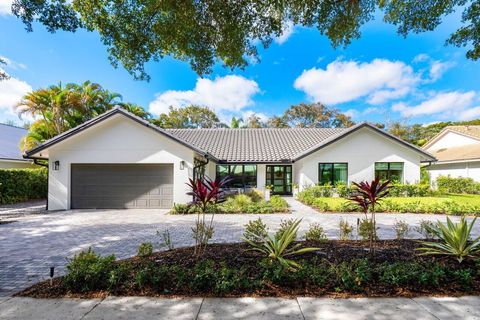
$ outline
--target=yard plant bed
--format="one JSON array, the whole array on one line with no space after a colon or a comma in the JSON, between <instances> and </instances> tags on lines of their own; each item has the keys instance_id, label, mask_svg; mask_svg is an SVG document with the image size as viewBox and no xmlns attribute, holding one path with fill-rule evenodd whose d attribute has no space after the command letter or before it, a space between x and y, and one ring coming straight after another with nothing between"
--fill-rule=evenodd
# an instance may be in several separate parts
<instances>
[{"instance_id":1,"label":"yard plant bed","mask_svg":"<svg viewBox=\"0 0 480 320\"><path fill-rule=\"evenodd\" d=\"M113 257L98 257L92 251L75 264L75 269L70 263L70 272L67 276L55 278L52 285L47 281L39 283L17 294L19 296L42 298L76 297L87 298L109 295L126 296L322 296L402 296L480 294L480 261L466 260L461 264L453 258L443 258L417 255L418 242L413 240L390 240L377 242L374 255L369 254L367 241L351 241L301 242L304 247L319 247L316 251L293 257L301 266L297 272L288 271L275 262L268 261L259 253L250 250L246 243L208 245L203 257L194 256L192 247L154 253L146 257L134 257L124 260L114 261Z\"/></svg>"},{"instance_id":2,"label":"yard plant bed","mask_svg":"<svg viewBox=\"0 0 480 320\"><path fill-rule=\"evenodd\" d=\"M376 207L375 212L399 213L443 214L460 215L468 214L477 216L480 211L480 195L445 195L436 197L387 197ZM319 197L313 198L300 196L299 200L303 203L312 207L322 212L361 212L361 210L346 199L338 197Z\"/></svg>"}]
</instances>

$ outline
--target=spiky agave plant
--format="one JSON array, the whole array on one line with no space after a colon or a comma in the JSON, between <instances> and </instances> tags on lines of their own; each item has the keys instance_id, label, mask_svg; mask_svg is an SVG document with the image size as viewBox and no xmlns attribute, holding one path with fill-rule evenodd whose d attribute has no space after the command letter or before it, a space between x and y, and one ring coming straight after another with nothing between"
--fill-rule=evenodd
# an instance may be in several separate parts
<instances>
[{"instance_id":1,"label":"spiky agave plant","mask_svg":"<svg viewBox=\"0 0 480 320\"><path fill-rule=\"evenodd\" d=\"M471 240L471 232L476 221L475 217L469 225L468 221L463 216L458 223L453 223L448 216L446 223L444 223L437 221L436 225L430 227L431 232L441 241L437 242L431 242L425 241L421 242L423 247L416 249L421 251L420 255L437 255L454 256L460 264L467 258L474 258L480 256L480 237Z\"/></svg>"},{"instance_id":2,"label":"spiky agave plant","mask_svg":"<svg viewBox=\"0 0 480 320\"><path fill-rule=\"evenodd\" d=\"M301 244L299 243L292 245L296 237L301 219L297 219L289 227L288 226L279 238L272 235L268 235L265 237L261 237L253 233L247 233L247 236L241 238L253 248L251 250L257 251L262 253L271 261L276 261L287 270L293 271L297 271L300 266L298 263L288 257L318 250L320 248L301 248Z\"/></svg>"}]
</instances>

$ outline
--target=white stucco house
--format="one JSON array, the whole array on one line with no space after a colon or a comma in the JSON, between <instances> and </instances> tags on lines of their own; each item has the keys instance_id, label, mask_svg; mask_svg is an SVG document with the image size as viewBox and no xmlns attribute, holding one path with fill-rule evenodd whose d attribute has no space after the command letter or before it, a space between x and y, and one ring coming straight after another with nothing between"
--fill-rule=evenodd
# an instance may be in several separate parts
<instances>
[{"instance_id":1,"label":"white stucco house","mask_svg":"<svg viewBox=\"0 0 480 320\"><path fill-rule=\"evenodd\" d=\"M31 168L35 167L32 160L26 159L22 156L22 152L20 147L21 139L27 135L27 130L23 128L11 125L5 124L0 124L0 169L8 169Z\"/></svg>"},{"instance_id":2,"label":"white stucco house","mask_svg":"<svg viewBox=\"0 0 480 320\"><path fill-rule=\"evenodd\" d=\"M347 129L302 129L298 128L226 129L178 129L164 130L119 108L115 108L26 152L25 157L32 159L49 159L49 210L81 208L169 208L175 203L186 203L191 201L186 183L191 178L203 172L211 178L229 175L233 177L231 188L253 188L264 189L266 185L272 185L274 194L291 194L293 185L298 185L300 189L316 184L370 180L377 176L394 179L406 183L414 183L420 180L420 163L435 161L434 157L427 152L403 141L367 123L362 123Z\"/></svg>"},{"instance_id":3,"label":"white stucco house","mask_svg":"<svg viewBox=\"0 0 480 320\"><path fill-rule=\"evenodd\" d=\"M423 149L434 156L438 161L430 164L426 168L430 174L431 181L434 183L439 176L464 177L472 178L476 181L480 182L480 126L465 125L467 126L447 126L438 134L423 146Z\"/></svg>"}]
</instances>

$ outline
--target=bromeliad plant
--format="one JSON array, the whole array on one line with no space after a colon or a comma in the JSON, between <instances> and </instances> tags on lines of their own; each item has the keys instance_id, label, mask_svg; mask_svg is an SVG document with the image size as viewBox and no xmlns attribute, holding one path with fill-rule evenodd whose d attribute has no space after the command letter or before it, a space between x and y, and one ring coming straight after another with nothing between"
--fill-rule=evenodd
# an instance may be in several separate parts
<instances>
[{"instance_id":1,"label":"bromeliad plant","mask_svg":"<svg viewBox=\"0 0 480 320\"><path fill-rule=\"evenodd\" d=\"M480 236L473 240L471 240L471 232L476 221L475 217L470 224L467 221L463 216L458 223L453 223L448 216L446 224L438 221L436 225L429 227L431 232L441 241L437 242L421 242L425 246L418 249L421 255L439 255L454 256L460 264L465 258L474 258L480 255Z\"/></svg>"},{"instance_id":2,"label":"bromeliad plant","mask_svg":"<svg viewBox=\"0 0 480 320\"><path fill-rule=\"evenodd\" d=\"M272 262L278 262L284 269L292 271L297 271L300 266L298 263L288 258L292 256L318 250L318 248L300 248L301 244L299 243L292 245L296 237L301 219L295 221L284 230L280 236L276 236L268 235L265 237L246 231L246 236L241 238L252 247L252 250L263 253Z\"/></svg>"},{"instance_id":3,"label":"bromeliad plant","mask_svg":"<svg viewBox=\"0 0 480 320\"><path fill-rule=\"evenodd\" d=\"M373 248L373 242L376 238L376 226L375 207L382 199L388 195L391 185L391 181L389 180L383 182L382 183L378 177L370 183L366 181L360 182L361 183L352 182L354 188L352 196L347 199L354 203L362 209L365 214L367 221L368 219L368 213L370 212L371 216L370 221L371 226L370 239L370 245L371 251Z\"/></svg>"},{"instance_id":4,"label":"bromeliad plant","mask_svg":"<svg viewBox=\"0 0 480 320\"><path fill-rule=\"evenodd\" d=\"M192 190L186 194L193 196L193 199L189 206L197 206L199 209L195 225L192 229L193 237L195 241L194 255L200 255L204 253L209 240L213 237L214 231L213 224L214 214L213 212L209 223L206 222L206 211L210 205L215 205L224 201L225 201L225 186L231 181L231 177L225 177L222 179L213 180L207 177L203 179L197 179L196 181L189 179L188 185Z\"/></svg>"}]
</instances>

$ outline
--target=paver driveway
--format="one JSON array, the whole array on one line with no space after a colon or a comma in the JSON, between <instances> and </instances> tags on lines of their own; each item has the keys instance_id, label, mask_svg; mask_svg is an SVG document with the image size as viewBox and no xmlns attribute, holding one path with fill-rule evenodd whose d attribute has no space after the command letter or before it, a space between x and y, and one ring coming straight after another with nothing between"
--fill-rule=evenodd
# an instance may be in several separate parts
<instances>
[{"instance_id":1,"label":"paver driveway","mask_svg":"<svg viewBox=\"0 0 480 320\"><path fill-rule=\"evenodd\" d=\"M125 258L134 255L139 244L144 241L159 242L160 238L155 235L157 230L161 232L168 227L175 247L192 245L191 228L195 219L194 215L182 216L168 215L165 210L138 210L73 210L25 217L14 223L0 225L0 295L8 295L47 277L51 266L56 266L56 274L63 273L67 258L84 249L91 247L101 254L114 254L119 258ZM215 233L213 242L228 242L239 241L245 223L260 216L272 230L276 230L282 219L302 217L300 235L306 230L310 222L317 222L321 224L330 238L337 238L339 220L343 218L355 225L357 218L364 216L359 214L320 214L290 198L286 198L292 209L292 214L258 215L216 215L215 220ZM405 214L378 214L377 219L380 238L394 238L393 225L396 219L406 220L412 226L417 225L421 219L435 220L439 219L444 220L444 216ZM475 234L480 234L480 224L476 225Z\"/></svg>"}]
</instances>

